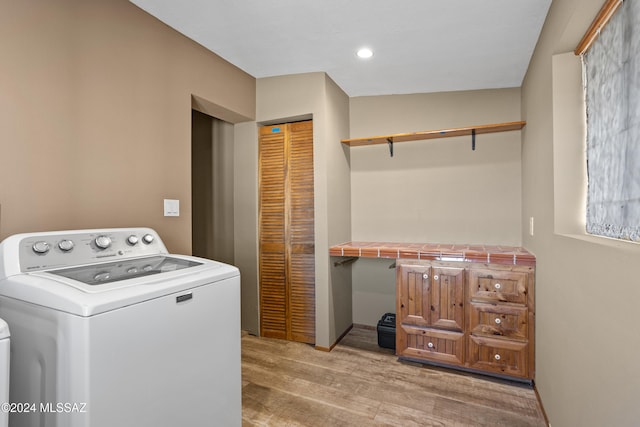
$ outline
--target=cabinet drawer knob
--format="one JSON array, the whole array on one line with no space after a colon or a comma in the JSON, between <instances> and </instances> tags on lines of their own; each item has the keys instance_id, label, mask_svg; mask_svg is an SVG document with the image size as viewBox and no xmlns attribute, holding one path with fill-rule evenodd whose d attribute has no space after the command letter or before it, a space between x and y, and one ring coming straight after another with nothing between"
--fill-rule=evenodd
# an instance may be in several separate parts
<instances>
[{"instance_id":1,"label":"cabinet drawer knob","mask_svg":"<svg viewBox=\"0 0 640 427\"><path fill-rule=\"evenodd\" d=\"M434 280L438 281L437 280L439 279L439 276L438 275L434 275Z\"/></svg>"},{"instance_id":2,"label":"cabinet drawer knob","mask_svg":"<svg viewBox=\"0 0 640 427\"><path fill-rule=\"evenodd\" d=\"M428 279L429 277L430 276L426 273L423 274L423 279Z\"/></svg>"},{"instance_id":3,"label":"cabinet drawer knob","mask_svg":"<svg viewBox=\"0 0 640 427\"><path fill-rule=\"evenodd\" d=\"M498 361L502 358L501 357L499 354L496 354L494 357L495 360Z\"/></svg>"},{"instance_id":4,"label":"cabinet drawer knob","mask_svg":"<svg viewBox=\"0 0 640 427\"><path fill-rule=\"evenodd\" d=\"M497 290L501 289L501 284L499 283L495 283L494 288Z\"/></svg>"},{"instance_id":5,"label":"cabinet drawer knob","mask_svg":"<svg viewBox=\"0 0 640 427\"><path fill-rule=\"evenodd\" d=\"M431 342L430 341L427 345L428 348L434 348L434 344Z\"/></svg>"},{"instance_id":6,"label":"cabinet drawer knob","mask_svg":"<svg viewBox=\"0 0 640 427\"><path fill-rule=\"evenodd\" d=\"M500 318L496 318L495 321L496 324L501 324L501 320Z\"/></svg>"}]
</instances>

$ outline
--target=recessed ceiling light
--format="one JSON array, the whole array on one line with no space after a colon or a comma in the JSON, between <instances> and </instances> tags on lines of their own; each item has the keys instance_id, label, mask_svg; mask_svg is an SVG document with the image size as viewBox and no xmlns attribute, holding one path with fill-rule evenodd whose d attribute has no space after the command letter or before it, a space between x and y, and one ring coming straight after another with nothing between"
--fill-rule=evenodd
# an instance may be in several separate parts
<instances>
[{"instance_id":1,"label":"recessed ceiling light","mask_svg":"<svg viewBox=\"0 0 640 427\"><path fill-rule=\"evenodd\" d=\"M364 59L369 58L373 56L373 52L371 49L367 48L362 48L357 51L357 56Z\"/></svg>"}]
</instances>

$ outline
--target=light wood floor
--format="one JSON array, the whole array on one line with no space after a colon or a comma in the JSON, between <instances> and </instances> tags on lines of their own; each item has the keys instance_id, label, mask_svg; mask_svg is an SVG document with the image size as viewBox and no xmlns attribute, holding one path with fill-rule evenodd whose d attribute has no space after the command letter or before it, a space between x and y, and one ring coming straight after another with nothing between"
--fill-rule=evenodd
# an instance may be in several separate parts
<instances>
[{"instance_id":1,"label":"light wood floor","mask_svg":"<svg viewBox=\"0 0 640 427\"><path fill-rule=\"evenodd\" d=\"M532 388L524 385L518 385L411 363L399 362L391 350L379 349L375 330L356 327L330 352L319 351L308 345L280 340L260 338L246 334L242 336L243 426L462 426L503 426L507 427L530 426L546 426L543 414Z\"/></svg>"}]
</instances>

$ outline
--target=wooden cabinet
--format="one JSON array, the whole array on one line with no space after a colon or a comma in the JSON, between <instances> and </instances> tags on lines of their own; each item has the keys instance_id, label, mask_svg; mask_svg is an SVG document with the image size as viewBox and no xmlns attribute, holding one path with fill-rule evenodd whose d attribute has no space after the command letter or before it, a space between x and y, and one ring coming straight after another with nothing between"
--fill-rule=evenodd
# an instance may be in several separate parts
<instances>
[{"instance_id":1,"label":"wooden cabinet","mask_svg":"<svg viewBox=\"0 0 640 427\"><path fill-rule=\"evenodd\" d=\"M534 267L515 265L511 266L480 263L407 260L398 260L396 273L397 279L397 300L396 350L398 356L410 360L441 364L462 369L530 380L534 377Z\"/></svg>"},{"instance_id":2,"label":"wooden cabinet","mask_svg":"<svg viewBox=\"0 0 640 427\"><path fill-rule=\"evenodd\" d=\"M313 129L311 121L261 127L259 139L259 270L260 292L260 330L262 336L285 339L315 344L315 272L314 227Z\"/></svg>"},{"instance_id":3,"label":"wooden cabinet","mask_svg":"<svg viewBox=\"0 0 640 427\"><path fill-rule=\"evenodd\" d=\"M396 329L397 341L396 346L399 355L411 358L426 358L448 363L462 363L464 350L463 332L464 326L464 269L428 265L408 265L397 267L398 282L405 285L397 287L397 297L398 305L396 319L397 325ZM398 334L398 327L402 328L402 333Z\"/></svg>"},{"instance_id":4,"label":"wooden cabinet","mask_svg":"<svg viewBox=\"0 0 640 427\"><path fill-rule=\"evenodd\" d=\"M469 334L467 363L469 367L498 374L533 379L534 373L534 315L535 311L534 300L534 267L475 264L471 264L468 269L468 292Z\"/></svg>"}]
</instances>

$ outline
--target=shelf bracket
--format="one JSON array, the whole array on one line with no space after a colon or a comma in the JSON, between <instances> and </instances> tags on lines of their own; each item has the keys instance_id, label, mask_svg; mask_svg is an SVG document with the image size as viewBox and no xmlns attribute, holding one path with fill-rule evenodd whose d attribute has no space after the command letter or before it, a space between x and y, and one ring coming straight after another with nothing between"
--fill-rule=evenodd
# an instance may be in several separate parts
<instances>
[{"instance_id":1,"label":"shelf bracket","mask_svg":"<svg viewBox=\"0 0 640 427\"><path fill-rule=\"evenodd\" d=\"M334 262L334 267L350 264L358 260L360 258L356 257L350 257L337 261Z\"/></svg>"},{"instance_id":2,"label":"shelf bracket","mask_svg":"<svg viewBox=\"0 0 640 427\"><path fill-rule=\"evenodd\" d=\"M475 151L476 143L476 129L472 129L472 150Z\"/></svg>"},{"instance_id":3,"label":"shelf bracket","mask_svg":"<svg viewBox=\"0 0 640 427\"><path fill-rule=\"evenodd\" d=\"M388 146L389 144L390 157L392 157L394 156L393 147L393 140L390 136L388 139L387 137Z\"/></svg>"}]
</instances>

